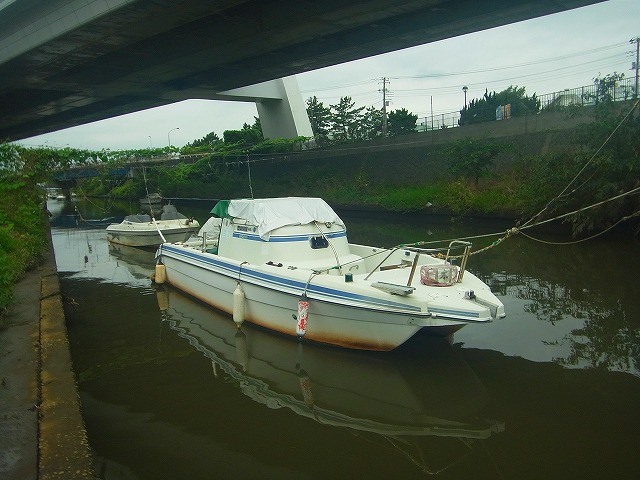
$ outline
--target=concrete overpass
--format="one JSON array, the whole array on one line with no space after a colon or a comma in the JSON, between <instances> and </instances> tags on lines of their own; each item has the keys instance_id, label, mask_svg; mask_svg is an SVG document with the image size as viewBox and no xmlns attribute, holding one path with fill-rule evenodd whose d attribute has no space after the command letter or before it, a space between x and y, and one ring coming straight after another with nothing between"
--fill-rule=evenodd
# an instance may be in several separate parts
<instances>
[{"instance_id":1,"label":"concrete overpass","mask_svg":"<svg viewBox=\"0 0 640 480\"><path fill-rule=\"evenodd\" d=\"M191 98L211 99L230 98L227 91L289 76L293 74L596 3L603 0L183 0L0 0L0 140L14 140ZM293 98L287 91L287 81L282 81L231 94L243 94L246 101L257 101L260 116L282 109L282 98ZM299 105L288 105L289 114L300 109ZM270 98L266 92L280 91Z\"/></svg>"}]
</instances>

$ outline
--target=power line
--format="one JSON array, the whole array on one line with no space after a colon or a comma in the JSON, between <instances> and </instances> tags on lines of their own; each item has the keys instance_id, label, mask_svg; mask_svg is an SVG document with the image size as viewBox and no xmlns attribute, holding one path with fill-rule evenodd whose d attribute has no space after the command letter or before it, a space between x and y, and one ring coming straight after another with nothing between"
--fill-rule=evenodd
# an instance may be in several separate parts
<instances>
[{"instance_id":1,"label":"power line","mask_svg":"<svg viewBox=\"0 0 640 480\"><path fill-rule=\"evenodd\" d=\"M439 78L463 75L468 75L480 73L488 73L503 70L518 68L569 59L621 47L627 45L627 41L614 44L564 55L531 61L518 64L506 65L483 69L454 72L449 72L419 75L409 76L396 76L387 78L402 80L411 79ZM348 88L372 83L378 80L374 79L358 81L300 91L303 93L327 91ZM571 68L597 62L603 60L602 58L578 64L562 67L561 69ZM608 59L615 58L613 55L605 58ZM546 72L552 72L558 69L553 69Z\"/></svg>"},{"instance_id":2,"label":"power line","mask_svg":"<svg viewBox=\"0 0 640 480\"><path fill-rule=\"evenodd\" d=\"M493 67L485 69L435 74L428 74L412 76L408 76L390 77L393 79L411 79L434 78L438 78L450 76L465 75L480 73L484 73L536 65L551 62L573 58L577 56L592 54L596 52L617 48L623 45L626 45L626 42L619 43L597 48L551 58L535 60L533 61L517 64Z\"/></svg>"}]
</instances>

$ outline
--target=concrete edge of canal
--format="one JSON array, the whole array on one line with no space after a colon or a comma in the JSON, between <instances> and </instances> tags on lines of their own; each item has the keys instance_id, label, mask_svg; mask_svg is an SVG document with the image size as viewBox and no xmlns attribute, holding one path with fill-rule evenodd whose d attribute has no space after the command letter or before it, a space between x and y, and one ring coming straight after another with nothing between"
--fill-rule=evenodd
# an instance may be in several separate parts
<instances>
[{"instance_id":1,"label":"concrete edge of canal","mask_svg":"<svg viewBox=\"0 0 640 480\"><path fill-rule=\"evenodd\" d=\"M14 287L14 301L7 314L3 327L0 331L0 370L2 377L0 391L0 430L4 432L0 437L0 477L10 480L39 479L97 479L93 466L91 450L81 412L81 406L72 363L60 286L52 243L49 236L49 248L44 262L35 270L27 273Z\"/></svg>"}]
</instances>

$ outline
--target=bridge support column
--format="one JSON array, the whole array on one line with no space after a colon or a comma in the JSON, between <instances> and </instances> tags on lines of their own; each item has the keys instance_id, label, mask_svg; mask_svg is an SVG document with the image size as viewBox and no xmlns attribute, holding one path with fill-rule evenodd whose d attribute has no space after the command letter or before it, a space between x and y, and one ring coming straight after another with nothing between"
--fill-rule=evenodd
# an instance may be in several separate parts
<instances>
[{"instance_id":1,"label":"bridge support column","mask_svg":"<svg viewBox=\"0 0 640 480\"><path fill-rule=\"evenodd\" d=\"M297 81L294 75L258 84L222 92L216 95L216 99L239 101L252 101L256 104L264 137L268 139L278 138L313 137L311 126Z\"/></svg>"},{"instance_id":2,"label":"bridge support column","mask_svg":"<svg viewBox=\"0 0 640 480\"><path fill-rule=\"evenodd\" d=\"M265 99L256 103L264 138L294 138L300 136L309 137L313 137L313 133L304 102L295 77L287 77L274 80L275 87L279 89L282 95L281 100L273 100Z\"/></svg>"}]
</instances>

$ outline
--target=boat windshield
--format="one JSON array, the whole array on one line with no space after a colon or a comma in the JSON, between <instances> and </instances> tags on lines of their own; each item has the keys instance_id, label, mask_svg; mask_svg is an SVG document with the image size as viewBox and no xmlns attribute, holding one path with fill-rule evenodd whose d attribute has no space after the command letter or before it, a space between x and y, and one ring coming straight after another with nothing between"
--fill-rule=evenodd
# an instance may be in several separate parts
<instances>
[{"instance_id":1,"label":"boat windshield","mask_svg":"<svg viewBox=\"0 0 640 480\"><path fill-rule=\"evenodd\" d=\"M137 214L135 215L130 215L126 216L124 220L129 222L136 223L146 223L151 222L151 218L149 215L145 214Z\"/></svg>"},{"instance_id":2,"label":"boat windshield","mask_svg":"<svg viewBox=\"0 0 640 480\"><path fill-rule=\"evenodd\" d=\"M187 217L177 211L175 206L171 205L163 205L163 211L161 215L161 220L167 220L186 219Z\"/></svg>"}]
</instances>

